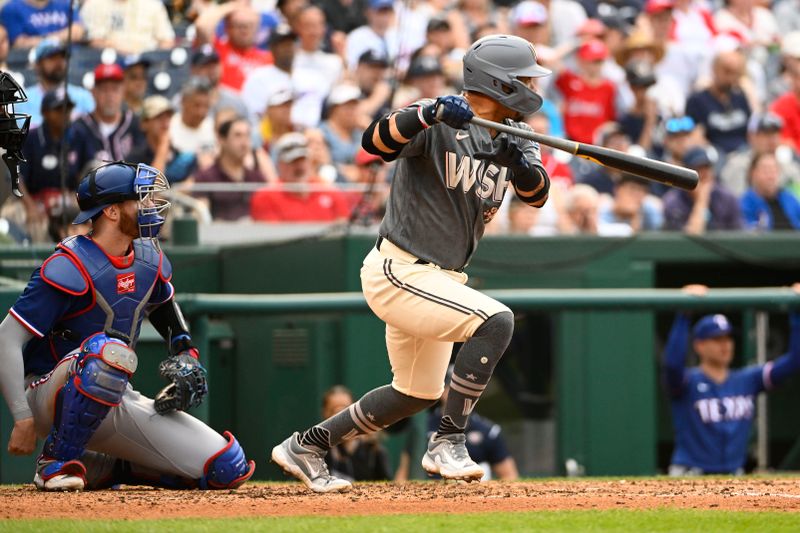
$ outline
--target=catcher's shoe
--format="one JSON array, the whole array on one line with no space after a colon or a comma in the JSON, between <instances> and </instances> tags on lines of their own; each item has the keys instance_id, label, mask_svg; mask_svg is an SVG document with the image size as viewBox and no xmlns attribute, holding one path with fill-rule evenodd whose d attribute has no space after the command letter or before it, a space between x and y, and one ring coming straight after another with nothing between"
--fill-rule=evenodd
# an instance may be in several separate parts
<instances>
[{"instance_id":1,"label":"catcher's shoe","mask_svg":"<svg viewBox=\"0 0 800 533\"><path fill-rule=\"evenodd\" d=\"M330 475L325 459L325 452L302 446L299 442L299 433L295 432L294 434L272 449L271 459L276 463L288 474L293 476L304 483L311 490L319 493L340 492L349 491L352 487L351 482Z\"/></svg>"},{"instance_id":2,"label":"catcher's shoe","mask_svg":"<svg viewBox=\"0 0 800 533\"><path fill-rule=\"evenodd\" d=\"M82 491L86 486L86 468L79 460L61 461L44 456L40 456L37 461L37 466L36 473L34 477L34 483L37 489L44 491Z\"/></svg>"},{"instance_id":3,"label":"catcher's shoe","mask_svg":"<svg viewBox=\"0 0 800 533\"><path fill-rule=\"evenodd\" d=\"M422 468L431 475L439 475L443 478L467 481L480 481L484 474L483 469L470 458L465 444L466 438L463 433L438 436L436 433L430 439L427 450L422 460Z\"/></svg>"}]
</instances>

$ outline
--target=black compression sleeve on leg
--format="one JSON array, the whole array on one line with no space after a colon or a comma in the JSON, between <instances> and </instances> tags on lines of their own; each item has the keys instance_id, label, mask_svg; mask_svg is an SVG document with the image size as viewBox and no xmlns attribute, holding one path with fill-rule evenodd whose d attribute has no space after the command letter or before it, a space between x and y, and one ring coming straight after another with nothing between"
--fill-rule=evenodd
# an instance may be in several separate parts
<instances>
[{"instance_id":1,"label":"black compression sleeve on leg","mask_svg":"<svg viewBox=\"0 0 800 533\"><path fill-rule=\"evenodd\" d=\"M494 369L510 342L514 324L513 314L509 312L501 312L492 316L482 324L462 347L457 355L446 401L442 412L443 416L437 432L439 434L463 433L472 410L480 398L490 379Z\"/></svg>"},{"instance_id":2,"label":"black compression sleeve on leg","mask_svg":"<svg viewBox=\"0 0 800 533\"><path fill-rule=\"evenodd\" d=\"M354 436L372 433L381 430L430 406L439 400L429 400L412 397L399 392L390 385L385 385L367 393L358 401L346 409L302 433L300 440L300 444L307 447L312 446L322 450L326 450Z\"/></svg>"}]
</instances>

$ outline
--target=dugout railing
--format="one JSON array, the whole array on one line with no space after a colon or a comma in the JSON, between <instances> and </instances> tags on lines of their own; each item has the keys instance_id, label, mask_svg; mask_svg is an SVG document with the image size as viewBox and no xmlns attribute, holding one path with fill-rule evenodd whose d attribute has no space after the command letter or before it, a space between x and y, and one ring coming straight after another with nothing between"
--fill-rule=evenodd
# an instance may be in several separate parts
<instances>
[{"instance_id":1,"label":"dugout railing","mask_svg":"<svg viewBox=\"0 0 800 533\"><path fill-rule=\"evenodd\" d=\"M659 413L658 359L660 346L655 342L656 313L678 310L731 312L738 315L741 362L763 362L768 358L769 315L782 314L800 304L800 297L789 288L745 288L737 289L711 289L705 297L690 296L677 289L530 289L485 291L519 313L546 313L552 320L554 332L557 463L556 473L562 473L565 462L571 458L590 475L644 475L656 473ZM260 478L277 476L266 460L266 451L281 435L317 419L321 391L335 382L351 383L353 374L374 386L386 381L388 374L381 322L372 316L360 292L296 294L185 294L178 296L185 314L191 323L194 338L210 369L211 395L195 413L221 429L232 429L259 463ZM4 482L27 482L30 477L33 458L10 458L4 450L0 464L0 478ZM756 456L760 467L768 464L766 400L761 399L756 434ZM341 336L359 336L371 357L349 360L342 352ZM157 361L163 347L153 331L146 330L140 345L149 362ZM0 288L0 296L9 306L19 293L19 287ZM7 411L2 409L0 436L6 442L11 426ZM790 466L800 453L800 440L780 461ZM344 317L361 317L354 328Z\"/></svg>"},{"instance_id":2,"label":"dugout railing","mask_svg":"<svg viewBox=\"0 0 800 533\"><path fill-rule=\"evenodd\" d=\"M788 288L747 288L743 289L713 289L704 297L690 296L677 289L557 289L491 290L486 292L518 312L543 312L553 315L556 332L556 355L558 465L572 458L590 474L647 474L656 472L657 396L661 392L657 384L656 348L653 344L654 314L659 311L721 311L741 313L741 349L744 362L766 362L770 312L783 313L800 304L800 296ZM191 320L195 338L203 352L207 353L206 340L212 317L253 316L323 316L370 312L361 293L331 293L264 295L192 294L181 298L182 309ZM762 396L759 403L756 437L757 468L765 469L768 463L766 399ZM275 411L286 407L280 402L276 405L261 405L258 409L262 416L273 417ZM800 451L799 440L783 462L788 464ZM286 398L305 394L288 383ZM264 337L265 350L269 351L269 337ZM615 320L607 320L611 312Z\"/></svg>"}]
</instances>

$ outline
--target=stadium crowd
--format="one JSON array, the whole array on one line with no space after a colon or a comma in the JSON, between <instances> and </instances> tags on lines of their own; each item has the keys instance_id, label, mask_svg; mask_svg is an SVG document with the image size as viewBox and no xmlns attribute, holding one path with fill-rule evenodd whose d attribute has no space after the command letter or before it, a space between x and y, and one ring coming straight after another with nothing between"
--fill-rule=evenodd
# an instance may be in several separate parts
<instances>
[{"instance_id":1,"label":"stadium crowd","mask_svg":"<svg viewBox=\"0 0 800 533\"><path fill-rule=\"evenodd\" d=\"M474 40L493 33L511 33L529 40L552 75L538 80L547 104L527 121L535 130L643 155L697 169L701 184L692 192L664 188L542 146L543 163L552 178L551 200L541 209L530 209L511 197L486 232L537 235L588 234L623 236L642 231L800 230L800 0L727 0L723 3L700 0L252 0L82 0L70 14L70 0L7 0L0 9L0 69L9 71L25 86L29 101L16 109L32 116L23 169L24 199L4 206L4 214L35 239L58 239L60 229L52 224L74 208L68 199L86 168L105 160L123 159L161 167L177 192L195 197L195 208L207 208L214 220L246 220L276 222L380 221L393 168L360 148L361 133L374 118L421 98L431 98L460 91L462 54Z\"/></svg>"}]
</instances>

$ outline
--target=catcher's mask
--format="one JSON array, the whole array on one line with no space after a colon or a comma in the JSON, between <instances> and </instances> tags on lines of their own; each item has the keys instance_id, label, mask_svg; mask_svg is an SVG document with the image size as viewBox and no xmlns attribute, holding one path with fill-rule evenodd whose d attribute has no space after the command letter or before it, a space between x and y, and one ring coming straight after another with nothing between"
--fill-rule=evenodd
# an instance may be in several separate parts
<instances>
[{"instance_id":1,"label":"catcher's mask","mask_svg":"<svg viewBox=\"0 0 800 533\"><path fill-rule=\"evenodd\" d=\"M86 175L78 186L77 197L80 212L72 224L80 224L96 217L107 206L128 200L138 200L138 221L140 238L155 239L165 221L165 215L171 204L162 194L169 190L169 184L162 172L151 166L144 164L137 165L121 161L117 161L95 168Z\"/></svg>"},{"instance_id":2,"label":"catcher's mask","mask_svg":"<svg viewBox=\"0 0 800 533\"><path fill-rule=\"evenodd\" d=\"M0 71L0 147L5 150L2 158L8 167L12 178L12 190L17 197L21 196L18 185L19 175L18 168L19 162L25 161L22 148L29 131L31 115L15 112L14 104L27 102L28 98L21 86L9 73Z\"/></svg>"}]
</instances>

